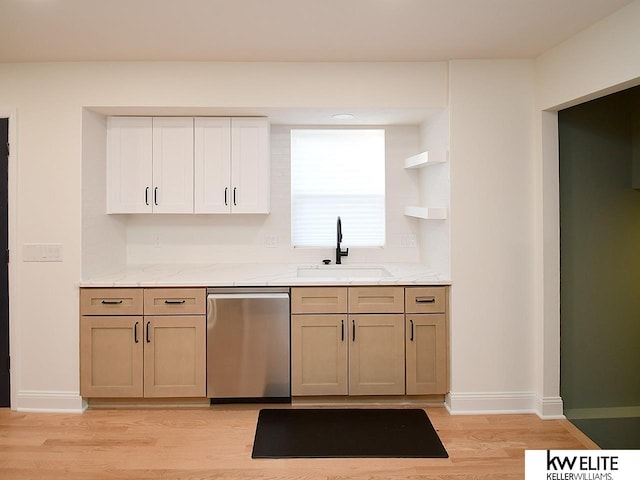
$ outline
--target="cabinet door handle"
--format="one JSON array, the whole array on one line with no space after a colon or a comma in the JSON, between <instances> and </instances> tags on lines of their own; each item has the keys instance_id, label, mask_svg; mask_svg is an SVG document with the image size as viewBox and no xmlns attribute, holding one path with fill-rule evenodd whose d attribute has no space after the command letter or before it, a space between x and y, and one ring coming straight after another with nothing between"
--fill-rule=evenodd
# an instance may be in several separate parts
<instances>
[{"instance_id":1,"label":"cabinet door handle","mask_svg":"<svg viewBox=\"0 0 640 480\"><path fill-rule=\"evenodd\" d=\"M414 324L413 320L410 320L410 341L414 342Z\"/></svg>"},{"instance_id":2,"label":"cabinet door handle","mask_svg":"<svg viewBox=\"0 0 640 480\"><path fill-rule=\"evenodd\" d=\"M146 187L145 190L145 203L148 207L149 203L148 197L149 191L149 187Z\"/></svg>"},{"instance_id":3,"label":"cabinet door handle","mask_svg":"<svg viewBox=\"0 0 640 480\"><path fill-rule=\"evenodd\" d=\"M236 200L236 192L237 188L235 186L233 189L233 205L235 206L237 205Z\"/></svg>"},{"instance_id":4,"label":"cabinet door handle","mask_svg":"<svg viewBox=\"0 0 640 480\"><path fill-rule=\"evenodd\" d=\"M428 297L416 297L415 300L416 303L435 303L436 299L435 296L430 296Z\"/></svg>"},{"instance_id":5,"label":"cabinet door handle","mask_svg":"<svg viewBox=\"0 0 640 480\"><path fill-rule=\"evenodd\" d=\"M165 302L163 303L170 305L178 305L185 304L186 302L186 300L182 299L184 300L165 300Z\"/></svg>"},{"instance_id":6,"label":"cabinet door handle","mask_svg":"<svg viewBox=\"0 0 640 480\"><path fill-rule=\"evenodd\" d=\"M224 202L225 206L228 206L228 187L225 187L224 192Z\"/></svg>"},{"instance_id":7,"label":"cabinet door handle","mask_svg":"<svg viewBox=\"0 0 640 480\"><path fill-rule=\"evenodd\" d=\"M356 330L355 320L352 319L352 340L354 343L356 338L356 334L355 330Z\"/></svg>"},{"instance_id":8,"label":"cabinet door handle","mask_svg":"<svg viewBox=\"0 0 640 480\"><path fill-rule=\"evenodd\" d=\"M107 305L118 305L123 303L123 300L104 300L104 298L101 302L102 304Z\"/></svg>"},{"instance_id":9,"label":"cabinet door handle","mask_svg":"<svg viewBox=\"0 0 640 480\"><path fill-rule=\"evenodd\" d=\"M150 343L150 321L148 321L146 325L146 334L145 332L146 338L146 342L149 343Z\"/></svg>"},{"instance_id":10,"label":"cabinet door handle","mask_svg":"<svg viewBox=\"0 0 640 480\"><path fill-rule=\"evenodd\" d=\"M344 320L341 320L341 341L345 342L344 341Z\"/></svg>"},{"instance_id":11,"label":"cabinet door handle","mask_svg":"<svg viewBox=\"0 0 640 480\"><path fill-rule=\"evenodd\" d=\"M154 187L154 205L157 206L158 206L157 195L158 191L158 187Z\"/></svg>"},{"instance_id":12,"label":"cabinet door handle","mask_svg":"<svg viewBox=\"0 0 640 480\"><path fill-rule=\"evenodd\" d=\"M139 322L135 322L134 327L134 343L139 343L138 332L138 328Z\"/></svg>"}]
</instances>

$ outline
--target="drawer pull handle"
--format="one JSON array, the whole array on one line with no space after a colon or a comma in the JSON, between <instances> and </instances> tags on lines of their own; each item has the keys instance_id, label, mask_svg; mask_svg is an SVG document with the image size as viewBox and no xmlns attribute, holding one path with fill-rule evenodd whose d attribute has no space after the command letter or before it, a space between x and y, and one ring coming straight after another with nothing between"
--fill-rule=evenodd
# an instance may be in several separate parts
<instances>
[{"instance_id":1,"label":"drawer pull handle","mask_svg":"<svg viewBox=\"0 0 640 480\"><path fill-rule=\"evenodd\" d=\"M101 302L102 304L107 305L119 305L123 303L123 300L104 300L104 298Z\"/></svg>"},{"instance_id":2,"label":"drawer pull handle","mask_svg":"<svg viewBox=\"0 0 640 480\"><path fill-rule=\"evenodd\" d=\"M355 342L356 338L356 329L355 320L352 320L352 341Z\"/></svg>"},{"instance_id":3,"label":"drawer pull handle","mask_svg":"<svg viewBox=\"0 0 640 480\"><path fill-rule=\"evenodd\" d=\"M186 303L186 300L182 299L184 300L165 300L165 304L170 305L181 305Z\"/></svg>"},{"instance_id":4,"label":"drawer pull handle","mask_svg":"<svg viewBox=\"0 0 640 480\"><path fill-rule=\"evenodd\" d=\"M147 322L146 327L146 342L149 343L150 343L150 335L149 337L150 331L149 333L150 327L150 322Z\"/></svg>"},{"instance_id":5,"label":"drawer pull handle","mask_svg":"<svg viewBox=\"0 0 640 480\"><path fill-rule=\"evenodd\" d=\"M138 332L138 328L139 322L135 322L134 327L134 343L139 343Z\"/></svg>"},{"instance_id":6,"label":"drawer pull handle","mask_svg":"<svg viewBox=\"0 0 640 480\"><path fill-rule=\"evenodd\" d=\"M435 296L430 296L428 297L416 297L415 302L418 303L435 303L436 299Z\"/></svg>"},{"instance_id":7,"label":"drawer pull handle","mask_svg":"<svg viewBox=\"0 0 640 480\"><path fill-rule=\"evenodd\" d=\"M345 338L344 333L344 320L341 320L341 340L343 343Z\"/></svg>"},{"instance_id":8,"label":"drawer pull handle","mask_svg":"<svg viewBox=\"0 0 640 480\"><path fill-rule=\"evenodd\" d=\"M413 320L410 320L410 327L411 325L410 334L410 341L414 342L414 324Z\"/></svg>"}]
</instances>

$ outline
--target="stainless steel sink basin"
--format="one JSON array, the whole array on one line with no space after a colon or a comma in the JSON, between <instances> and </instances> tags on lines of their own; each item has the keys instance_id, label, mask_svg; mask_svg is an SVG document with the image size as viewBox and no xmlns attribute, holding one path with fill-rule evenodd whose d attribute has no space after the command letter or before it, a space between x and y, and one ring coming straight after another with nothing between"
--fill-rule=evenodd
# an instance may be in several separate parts
<instances>
[{"instance_id":1,"label":"stainless steel sink basin","mask_svg":"<svg viewBox=\"0 0 640 480\"><path fill-rule=\"evenodd\" d=\"M301 266L297 268L297 277L302 278L347 278L372 279L383 278L391 276L389 272L382 266L370 265L317 265L313 266Z\"/></svg>"}]
</instances>

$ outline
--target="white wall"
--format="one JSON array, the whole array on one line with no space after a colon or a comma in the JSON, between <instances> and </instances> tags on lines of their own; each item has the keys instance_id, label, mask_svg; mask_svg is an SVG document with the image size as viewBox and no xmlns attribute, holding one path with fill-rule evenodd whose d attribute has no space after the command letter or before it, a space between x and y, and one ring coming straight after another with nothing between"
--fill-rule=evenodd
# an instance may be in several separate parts
<instances>
[{"instance_id":1,"label":"white wall","mask_svg":"<svg viewBox=\"0 0 640 480\"><path fill-rule=\"evenodd\" d=\"M450 66L451 250L452 285L451 304L451 390L448 407L455 413L471 411L514 411L533 410L535 396L534 392L533 347L531 343L533 295L533 186L531 181L533 168L535 93L533 60L453 61Z\"/></svg>"},{"instance_id":2,"label":"white wall","mask_svg":"<svg viewBox=\"0 0 640 480\"><path fill-rule=\"evenodd\" d=\"M78 283L81 277L83 136L91 137L97 135L99 119L83 111L88 106L94 111L123 111L124 107L146 108L165 107L182 110L217 108L247 109L264 107L295 108L445 108L447 100L447 63L423 63L355 64L133 63L86 63L0 64L0 110L15 112L15 143L11 159L10 182L15 185L10 203L16 213L10 224L12 257L11 340L13 399L12 406L17 409L80 410L78 354ZM23 262L22 256L24 243L59 243L63 245L63 261L50 263ZM91 178L94 174L97 163L85 173ZM85 247L91 244L92 238L85 236ZM88 205L85 213L95 207Z\"/></svg>"}]
</instances>

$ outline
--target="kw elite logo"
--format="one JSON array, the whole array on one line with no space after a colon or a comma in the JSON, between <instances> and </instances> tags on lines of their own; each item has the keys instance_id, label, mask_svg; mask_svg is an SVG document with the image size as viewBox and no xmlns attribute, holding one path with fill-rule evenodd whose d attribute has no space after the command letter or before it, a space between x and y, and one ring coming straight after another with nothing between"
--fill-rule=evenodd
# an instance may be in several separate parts
<instances>
[{"instance_id":1,"label":"kw elite logo","mask_svg":"<svg viewBox=\"0 0 640 480\"><path fill-rule=\"evenodd\" d=\"M634 450L564 451L552 450L525 451L525 480L623 480L638 479L638 473L640 469L640 451Z\"/></svg>"}]
</instances>

